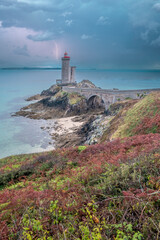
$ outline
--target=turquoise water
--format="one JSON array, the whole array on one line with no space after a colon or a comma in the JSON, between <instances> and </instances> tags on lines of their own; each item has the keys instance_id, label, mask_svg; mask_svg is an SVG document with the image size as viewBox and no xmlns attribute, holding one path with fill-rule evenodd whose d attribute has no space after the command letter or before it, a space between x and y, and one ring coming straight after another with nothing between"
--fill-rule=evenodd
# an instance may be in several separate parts
<instances>
[{"instance_id":1,"label":"turquoise water","mask_svg":"<svg viewBox=\"0 0 160 240\"><path fill-rule=\"evenodd\" d=\"M21 117L11 117L11 114L28 104L24 99L38 93L54 84L56 79L59 79L61 74L60 70L0 70L0 158L11 155L16 154L36 152L53 149L54 148L54 144L47 132L43 131L40 127L44 125L45 120L32 120ZM125 89L133 89L160 88L160 71L122 71L90 70L77 70L76 77L78 82L84 79L88 79L98 86L102 88L110 89L114 88ZM52 145L48 144L52 141Z\"/></svg>"},{"instance_id":2,"label":"turquoise water","mask_svg":"<svg viewBox=\"0 0 160 240\"><path fill-rule=\"evenodd\" d=\"M59 71L26 71L16 70L12 71L4 70L0 70L0 92L1 90L0 99L0 158L11 155L16 154L28 153L37 152L53 149L53 145L50 145L49 142L53 142L51 138L47 132L43 131L40 127L44 125L44 120L33 120L21 117L11 117L11 114L17 111L23 106L29 104L25 100L27 97L38 93L54 84L54 79L59 75Z\"/></svg>"}]
</instances>

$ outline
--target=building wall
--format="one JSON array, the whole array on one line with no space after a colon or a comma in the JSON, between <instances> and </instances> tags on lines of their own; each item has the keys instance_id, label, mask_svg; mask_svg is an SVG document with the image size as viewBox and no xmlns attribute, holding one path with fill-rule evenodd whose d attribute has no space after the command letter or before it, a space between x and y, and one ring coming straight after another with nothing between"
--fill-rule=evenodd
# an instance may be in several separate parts
<instances>
[{"instance_id":1,"label":"building wall","mask_svg":"<svg viewBox=\"0 0 160 240\"><path fill-rule=\"evenodd\" d=\"M70 58L62 58L62 83L69 83L70 81Z\"/></svg>"},{"instance_id":2,"label":"building wall","mask_svg":"<svg viewBox=\"0 0 160 240\"><path fill-rule=\"evenodd\" d=\"M71 71L70 78L70 82L73 83L75 82L75 71L76 67L72 66L70 70Z\"/></svg>"}]
</instances>

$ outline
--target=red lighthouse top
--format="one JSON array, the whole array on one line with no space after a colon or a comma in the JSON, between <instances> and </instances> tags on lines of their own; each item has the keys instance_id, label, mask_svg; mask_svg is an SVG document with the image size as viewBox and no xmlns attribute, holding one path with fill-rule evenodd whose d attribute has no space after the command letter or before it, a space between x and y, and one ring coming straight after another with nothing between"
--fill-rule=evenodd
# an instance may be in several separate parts
<instances>
[{"instance_id":1,"label":"red lighthouse top","mask_svg":"<svg viewBox=\"0 0 160 240\"><path fill-rule=\"evenodd\" d=\"M70 55L69 57L67 52L64 53L64 58L70 58Z\"/></svg>"}]
</instances>

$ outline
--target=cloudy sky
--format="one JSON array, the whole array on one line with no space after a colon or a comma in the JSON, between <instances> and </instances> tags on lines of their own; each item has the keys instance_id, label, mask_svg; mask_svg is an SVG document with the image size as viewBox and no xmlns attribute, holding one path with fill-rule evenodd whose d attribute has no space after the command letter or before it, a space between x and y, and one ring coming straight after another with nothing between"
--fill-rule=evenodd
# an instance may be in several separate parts
<instances>
[{"instance_id":1,"label":"cloudy sky","mask_svg":"<svg viewBox=\"0 0 160 240\"><path fill-rule=\"evenodd\" d=\"M59 67L61 57L66 49L72 58L72 63L79 67L116 68L130 69L143 68L160 68L160 0L0 0L0 67L47 66Z\"/></svg>"}]
</instances>

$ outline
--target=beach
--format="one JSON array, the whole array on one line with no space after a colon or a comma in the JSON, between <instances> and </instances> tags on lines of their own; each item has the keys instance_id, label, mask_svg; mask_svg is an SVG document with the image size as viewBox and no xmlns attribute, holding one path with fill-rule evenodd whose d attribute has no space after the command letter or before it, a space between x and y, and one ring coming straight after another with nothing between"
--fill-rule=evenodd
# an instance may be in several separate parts
<instances>
[{"instance_id":1,"label":"beach","mask_svg":"<svg viewBox=\"0 0 160 240\"><path fill-rule=\"evenodd\" d=\"M86 123L87 119L84 120L82 117L78 117L78 119L75 115L75 117L69 117L56 119L48 120L44 120L44 124L40 128L47 132L52 138L54 142L54 148L62 147L72 145L77 145L78 142L80 142L81 138L78 132L81 129L82 125ZM52 144L51 141L50 144Z\"/></svg>"}]
</instances>

